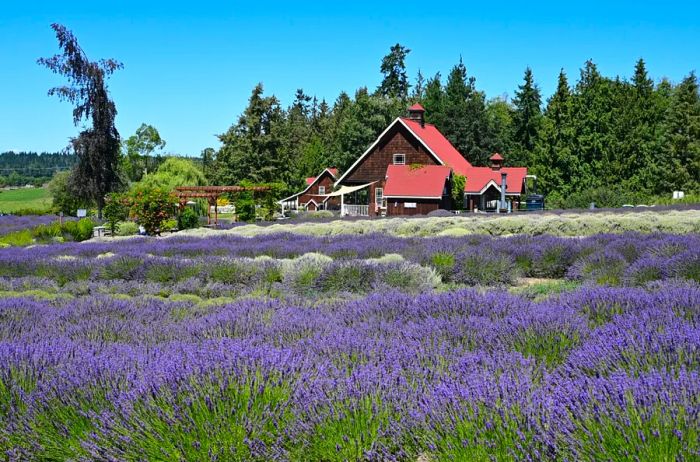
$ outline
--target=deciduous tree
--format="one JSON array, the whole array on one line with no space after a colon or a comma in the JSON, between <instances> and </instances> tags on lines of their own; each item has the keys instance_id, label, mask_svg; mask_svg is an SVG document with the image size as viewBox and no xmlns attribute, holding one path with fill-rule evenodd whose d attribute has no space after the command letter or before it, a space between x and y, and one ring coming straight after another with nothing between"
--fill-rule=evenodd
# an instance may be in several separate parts
<instances>
[{"instance_id":1,"label":"deciduous tree","mask_svg":"<svg viewBox=\"0 0 700 462\"><path fill-rule=\"evenodd\" d=\"M71 187L82 199L95 201L100 219L106 194L120 187L123 183L118 173L120 138L115 126L116 108L108 93L106 80L112 73L121 68L122 64L113 59L104 59L97 61L90 61L71 31L59 24L52 24L62 53L48 58L39 58L38 63L69 80L67 85L50 89L49 93L74 104L73 120L76 127L83 119L91 121L91 127L83 131L70 142L78 160L70 178Z\"/></svg>"}]
</instances>

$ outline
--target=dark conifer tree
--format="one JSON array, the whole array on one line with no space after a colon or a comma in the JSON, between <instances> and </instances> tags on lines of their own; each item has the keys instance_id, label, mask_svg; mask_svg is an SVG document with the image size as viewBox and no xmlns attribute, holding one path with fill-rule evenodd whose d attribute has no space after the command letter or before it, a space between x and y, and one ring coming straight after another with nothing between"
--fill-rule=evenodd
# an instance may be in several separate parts
<instances>
[{"instance_id":1,"label":"dark conifer tree","mask_svg":"<svg viewBox=\"0 0 700 462\"><path fill-rule=\"evenodd\" d=\"M410 84L409 84L405 64L405 59L411 50L397 43L397 44L391 47L390 53L383 58L380 69L384 77L381 84L377 90L380 95L391 98L399 98L405 101L408 97Z\"/></svg>"},{"instance_id":2,"label":"dark conifer tree","mask_svg":"<svg viewBox=\"0 0 700 462\"><path fill-rule=\"evenodd\" d=\"M414 101L419 101L423 99L425 95L425 88L426 82L424 76L419 68L416 79L416 83L411 94L411 99Z\"/></svg>"},{"instance_id":3,"label":"dark conifer tree","mask_svg":"<svg viewBox=\"0 0 700 462\"><path fill-rule=\"evenodd\" d=\"M667 190L693 190L697 191L700 187L700 97L698 93L698 82L695 73L691 72L674 90L671 103L666 118L666 130L665 145L666 157L665 162L667 174L665 180Z\"/></svg>"},{"instance_id":4,"label":"dark conifer tree","mask_svg":"<svg viewBox=\"0 0 700 462\"><path fill-rule=\"evenodd\" d=\"M484 94L475 90L475 77L467 77L466 69L460 57L460 62L454 66L449 75L445 88L444 111L443 120L437 126L460 152L474 165L486 165L490 152L491 141L489 137Z\"/></svg>"},{"instance_id":5,"label":"dark conifer tree","mask_svg":"<svg viewBox=\"0 0 700 462\"><path fill-rule=\"evenodd\" d=\"M517 145L516 152L512 153L509 160L512 165L529 165L534 150L538 139L541 122L541 99L540 92L534 80L531 68L527 67L525 71L523 84L519 86L514 98L513 103L515 107L514 121L515 131L514 129L515 142Z\"/></svg>"}]
</instances>

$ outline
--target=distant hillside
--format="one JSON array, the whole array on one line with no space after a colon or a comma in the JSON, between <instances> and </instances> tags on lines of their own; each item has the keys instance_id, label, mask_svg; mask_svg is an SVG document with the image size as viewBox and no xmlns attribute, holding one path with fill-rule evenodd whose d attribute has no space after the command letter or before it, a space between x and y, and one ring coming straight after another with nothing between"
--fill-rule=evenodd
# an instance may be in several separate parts
<instances>
[{"instance_id":1,"label":"distant hillside","mask_svg":"<svg viewBox=\"0 0 700 462\"><path fill-rule=\"evenodd\" d=\"M38 186L48 182L56 171L68 170L76 163L76 156L72 154L58 153L14 152L8 152L0 153L0 187L9 186L19 186L29 184L37 185Z\"/></svg>"}]
</instances>

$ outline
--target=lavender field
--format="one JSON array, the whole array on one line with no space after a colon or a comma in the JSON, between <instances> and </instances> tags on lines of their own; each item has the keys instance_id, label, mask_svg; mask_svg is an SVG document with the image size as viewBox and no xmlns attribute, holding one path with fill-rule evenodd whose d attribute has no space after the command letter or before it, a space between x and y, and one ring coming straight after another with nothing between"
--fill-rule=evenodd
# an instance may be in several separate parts
<instances>
[{"instance_id":1,"label":"lavender field","mask_svg":"<svg viewBox=\"0 0 700 462\"><path fill-rule=\"evenodd\" d=\"M583 238L542 236L400 238L384 234L313 236L274 232L250 238L215 232L206 238L183 236L48 245L0 249L0 452L6 460L198 461L203 460L376 460L691 461L700 459L700 234L599 234Z\"/></svg>"}]
</instances>

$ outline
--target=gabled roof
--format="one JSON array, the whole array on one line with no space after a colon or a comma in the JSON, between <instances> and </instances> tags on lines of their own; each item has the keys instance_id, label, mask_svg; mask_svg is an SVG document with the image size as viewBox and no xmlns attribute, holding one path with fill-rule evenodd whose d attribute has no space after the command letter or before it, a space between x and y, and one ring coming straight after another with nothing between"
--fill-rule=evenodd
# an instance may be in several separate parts
<instances>
[{"instance_id":1,"label":"gabled roof","mask_svg":"<svg viewBox=\"0 0 700 462\"><path fill-rule=\"evenodd\" d=\"M412 111L420 111L425 112L425 111L424 107L420 104L419 103L415 103L407 110Z\"/></svg>"},{"instance_id":2,"label":"gabled roof","mask_svg":"<svg viewBox=\"0 0 700 462\"><path fill-rule=\"evenodd\" d=\"M494 153L489 159L489 160L494 161L502 161L505 159L498 153Z\"/></svg>"},{"instance_id":3,"label":"gabled roof","mask_svg":"<svg viewBox=\"0 0 700 462\"><path fill-rule=\"evenodd\" d=\"M426 165L419 168L412 167L408 165L388 165L386 175L386 181L384 189L384 197L395 198L403 197L408 198L441 198L443 193L446 180L451 176L451 167L435 165Z\"/></svg>"},{"instance_id":4,"label":"gabled roof","mask_svg":"<svg viewBox=\"0 0 700 462\"><path fill-rule=\"evenodd\" d=\"M471 165L439 130L432 124L425 123L423 127L419 122L406 118L401 118L402 121L409 129L416 136L438 157L442 164L451 167L458 173L463 174Z\"/></svg>"},{"instance_id":5,"label":"gabled roof","mask_svg":"<svg viewBox=\"0 0 700 462\"><path fill-rule=\"evenodd\" d=\"M500 191L501 179L501 173L507 173L506 182L506 194L521 194L523 187L523 183L527 173L527 167L504 167L496 170L488 167L472 167L466 171L466 177L465 192L469 194L480 194L484 192L487 186L492 182L496 188Z\"/></svg>"},{"instance_id":6,"label":"gabled roof","mask_svg":"<svg viewBox=\"0 0 700 462\"><path fill-rule=\"evenodd\" d=\"M294 194L286 198L282 199L277 202L285 202L295 198L306 193L316 183L323 177L326 172L330 174L333 179L336 179L338 174L337 168L331 167L323 170L318 176L306 178L307 187L302 191Z\"/></svg>"},{"instance_id":7,"label":"gabled roof","mask_svg":"<svg viewBox=\"0 0 700 462\"><path fill-rule=\"evenodd\" d=\"M452 167L457 173L464 174L471 165L454 147L434 125L430 124L426 124L422 127L420 123L406 118L398 117L385 129L368 149L345 171L341 177L337 179L336 185L340 183L349 173L353 171L366 156L370 154L375 147L391 129L397 124L401 124L416 137L437 162L442 165Z\"/></svg>"}]
</instances>

